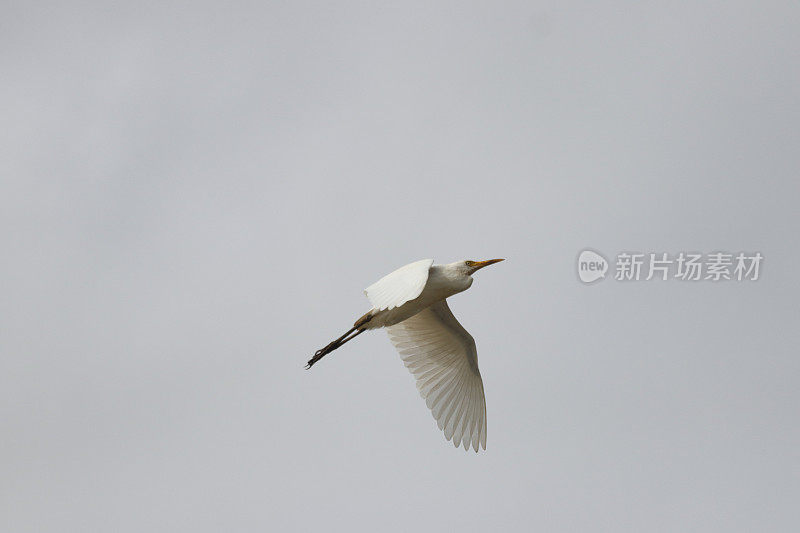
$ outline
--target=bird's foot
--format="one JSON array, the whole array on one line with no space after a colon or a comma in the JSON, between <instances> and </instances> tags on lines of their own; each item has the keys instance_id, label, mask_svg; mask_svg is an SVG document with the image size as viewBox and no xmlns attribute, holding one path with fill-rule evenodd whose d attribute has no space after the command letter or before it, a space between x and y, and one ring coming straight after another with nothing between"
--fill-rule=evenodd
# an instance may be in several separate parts
<instances>
[{"instance_id":1,"label":"bird's foot","mask_svg":"<svg viewBox=\"0 0 800 533\"><path fill-rule=\"evenodd\" d=\"M329 345L321 349L316 351L313 358L308 361L305 367L306 370L310 369L313 365L333 349L332 347L337 343L330 343Z\"/></svg>"}]
</instances>

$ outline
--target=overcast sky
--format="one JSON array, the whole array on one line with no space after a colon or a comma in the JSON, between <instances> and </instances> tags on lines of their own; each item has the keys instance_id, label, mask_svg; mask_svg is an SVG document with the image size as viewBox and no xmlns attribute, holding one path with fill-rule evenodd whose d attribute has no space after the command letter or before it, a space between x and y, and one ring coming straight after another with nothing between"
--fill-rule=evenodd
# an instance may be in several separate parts
<instances>
[{"instance_id":1,"label":"overcast sky","mask_svg":"<svg viewBox=\"0 0 800 533\"><path fill-rule=\"evenodd\" d=\"M798 199L800 195L800 8L797 2L435 3L126 2L5 2L0 10L0 288L0 530L12 532L273 531L796 531L800 526L800 259ZM451 309L476 339L489 412L487 452L467 453L446 443L384 331L365 334L305 372L304 362L370 308L361 289L402 264L430 256L438 262L505 257L508 261L479 272L472 289L451 299ZM588 246L612 260L618 252L761 252L765 259L756 282L604 281L584 286L576 275L576 256Z\"/></svg>"}]
</instances>

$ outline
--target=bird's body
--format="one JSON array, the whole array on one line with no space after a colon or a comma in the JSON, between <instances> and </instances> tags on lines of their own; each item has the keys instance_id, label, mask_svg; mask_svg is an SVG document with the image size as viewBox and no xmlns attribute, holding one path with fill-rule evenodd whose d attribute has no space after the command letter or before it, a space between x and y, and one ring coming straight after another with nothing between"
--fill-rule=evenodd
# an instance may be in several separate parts
<instances>
[{"instance_id":1,"label":"bird's body","mask_svg":"<svg viewBox=\"0 0 800 533\"><path fill-rule=\"evenodd\" d=\"M473 284L472 274L479 269L502 260L474 261L461 261L444 265L434 265L430 258L409 264L385 276L364 291L374 307L355 322L353 328L317 352L308 363L309 368L326 355L365 331L385 327L405 364L416 378L418 389L448 440L467 449L471 446L477 453L479 444L486 449L486 418L483 385L478 366L474 339L457 321L447 305L446 298L466 290Z\"/></svg>"},{"instance_id":2,"label":"bird's body","mask_svg":"<svg viewBox=\"0 0 800 533\"><path fill-rule=\"evenodd\" d=\"M430 265L428 272L428 277L423 289L419 296L391 309L378 309L374 308L368 313L372 316L365 325L365 329L374 329L395 325L413 316L437 302L464 291L472 285L473 280L472 276L465 276L454 270L447 265Z\"/></svg>"}]
</instances>

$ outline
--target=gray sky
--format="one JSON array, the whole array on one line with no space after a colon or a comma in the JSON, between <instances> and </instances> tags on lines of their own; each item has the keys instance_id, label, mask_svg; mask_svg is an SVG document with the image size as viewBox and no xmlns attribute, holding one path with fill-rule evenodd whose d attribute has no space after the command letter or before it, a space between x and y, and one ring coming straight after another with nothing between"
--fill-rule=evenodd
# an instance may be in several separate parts
<instances>
[{"instance_id":1,"label":"gray sky","mask_svg":"<svg viewBox=\"0 0 800 533\"><path fill-rule=\"evenodd\" d=\"M264 531L327 529L355 531L791 531L800 528L800 389L797 212L800 133L800 9L796 2L632 3L264 3L105 3L5 2L0 19L0 218L0 284L0 528L4 531ZM451 299L453 311L477 341L488 409L488 450L476 455L446 443L383 331L364 335L306 372L303 363L370 307L360 290L396 267L427 256L441 262L506 256L508 261L479 273L470 292ZM759 251L766 257L759 282L578 282L574 259L585 246L604 252Z\"/></svg>"}]
</instances>

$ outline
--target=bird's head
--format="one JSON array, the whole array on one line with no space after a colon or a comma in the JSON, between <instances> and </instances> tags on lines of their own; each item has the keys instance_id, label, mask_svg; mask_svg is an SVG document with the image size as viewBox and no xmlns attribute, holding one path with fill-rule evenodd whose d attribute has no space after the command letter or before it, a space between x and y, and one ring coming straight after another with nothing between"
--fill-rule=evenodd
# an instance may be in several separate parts
<instances>
[{"instance_id":1,"label":"bird's head","mask_svg":"<svg viewBox=\"0 0 800 533\"><path fill-rule=\"evenodd\" d=\"M489 259L491 260L480 261L466 260L461 262L463 266L463 270L467 275L471 275L478 270L482 268L490 265L505 260L503 259Z\"/></svg>"}]
</instances>

